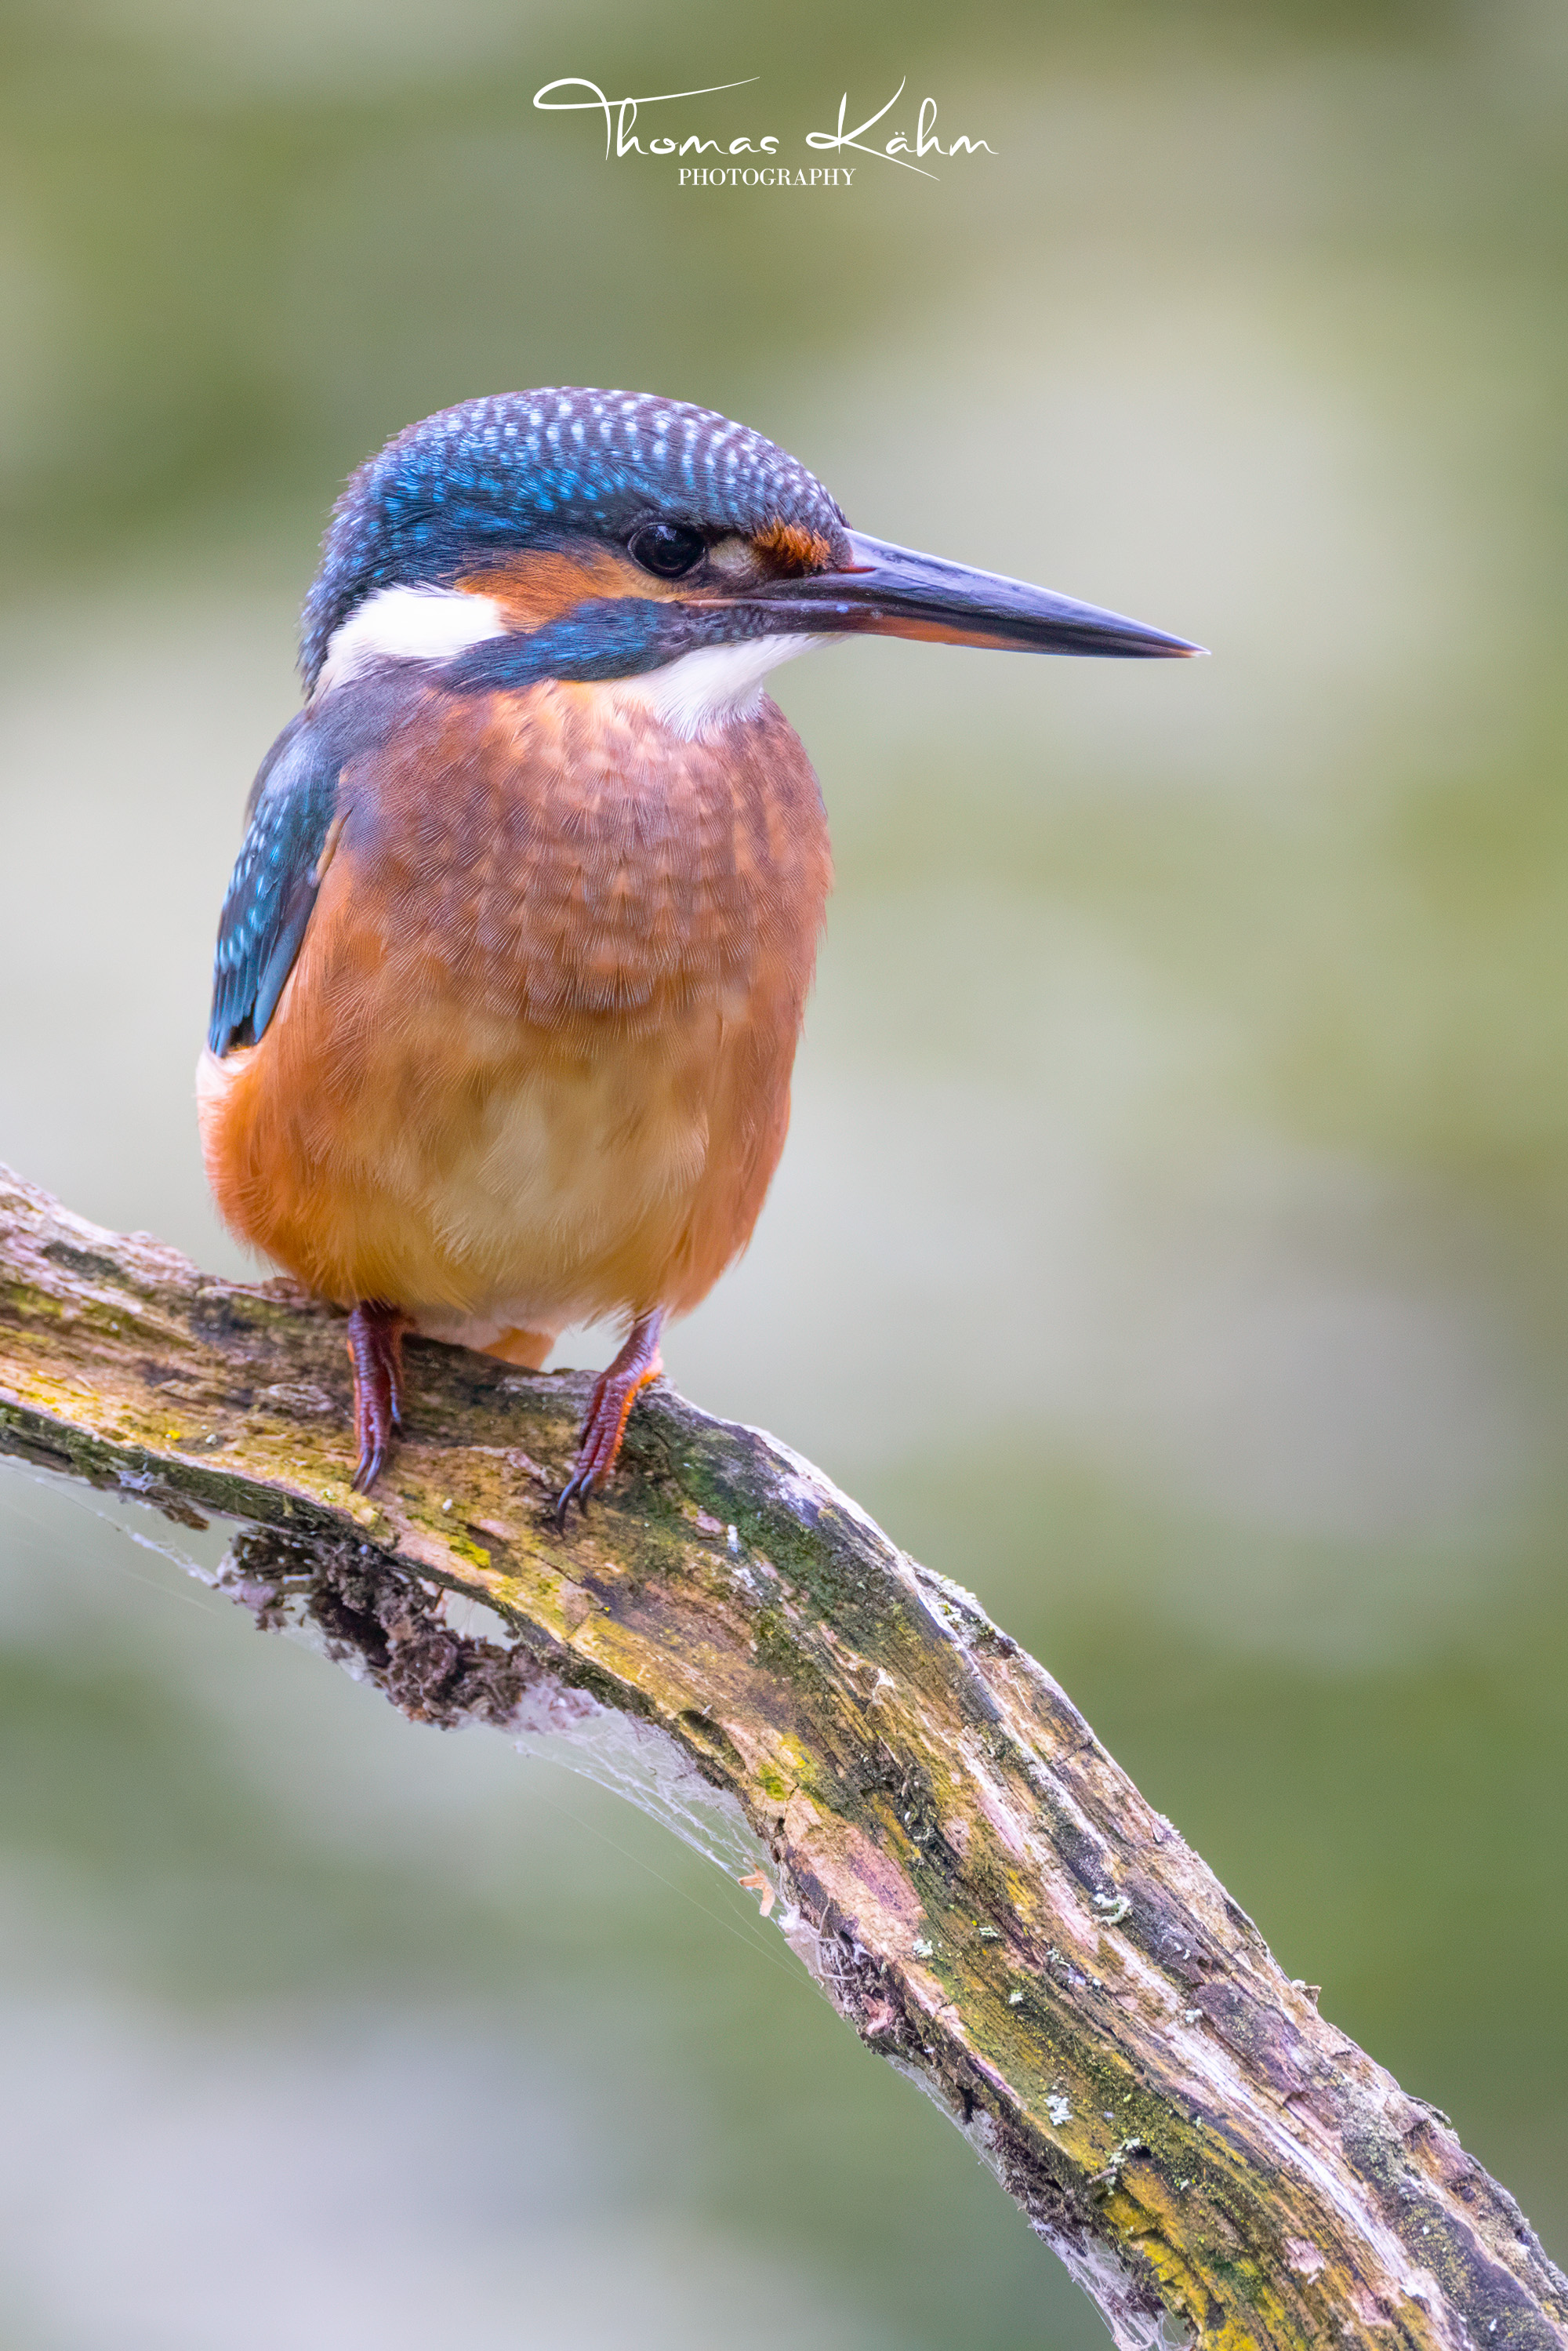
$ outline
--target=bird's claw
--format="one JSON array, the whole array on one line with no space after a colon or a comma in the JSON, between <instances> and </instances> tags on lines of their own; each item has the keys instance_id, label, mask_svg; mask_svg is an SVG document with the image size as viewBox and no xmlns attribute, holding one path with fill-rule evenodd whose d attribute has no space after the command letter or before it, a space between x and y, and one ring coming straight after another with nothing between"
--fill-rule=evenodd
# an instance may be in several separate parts
<instances>
[{"instance_id":1,"label":"bird's claw","mask_svg":"<svg viewBox=\"0 0 1568 2351\"><path fill-rule=\"evenodd\" d=\"M379 1477L387 1458L387 1447L378 1445L366 1452L361 1452L351 1483L351 1491L362 1494L368 1491Z\"/></svg>"},{"instance_id":2,"label":"bird's claw","mask_svg":"<svg viewBox=\"0 0 1568 2351\"><path fill-rule=\"evenodd\" d=\"M663 1370L657 1341L664 1314L657 1312L638 1319L619 1354L596 1381L582 1427L574 1471L550 1509L558 1531L564 1533L572 1503L587 1517L590 1490L608 1479L617 1460L629 1416L637 1396Z\"/></svg>"},{"instance_id":3,"label":"bird's claw","mask_svg":"<svg viewBox=\"0 0 1568 2351\"><path fill-rule=\"evenodd\" d=\"M380 1476L390 1453L394 1434L401 1431L402 1342L405 1320L396 1309L371 1301L355 1306L350 1315L347 1345L354 1377L354 1421L358 1460L350 1489L366 1493Z\"/></svg>"},{"instance_id":4,"label":"bird's claw","mask_svg":"<svg viewBox=\"0 0 1568 2351\"><path fill-rule=\"evenodd\" d=\"M581 1471L573 1474L551 1504L551 1514L558 1531L564 1534L570 1508L575 1501L584 1519L588 1517L589 1498L594 1481L591 1472Z\"/></svg>"}]
</instances>

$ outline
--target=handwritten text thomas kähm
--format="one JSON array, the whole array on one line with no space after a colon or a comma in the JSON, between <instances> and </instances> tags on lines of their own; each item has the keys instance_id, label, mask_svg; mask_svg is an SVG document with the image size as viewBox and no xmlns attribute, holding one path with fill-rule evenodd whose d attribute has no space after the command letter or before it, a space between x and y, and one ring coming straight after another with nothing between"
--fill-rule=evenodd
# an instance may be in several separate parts
<instances>
[{"instance_id":1,"label":"handwritten text thomas k\u00e4hm","mask_svg":"<svg viewBox=\"0 0 1568 2351\"><path fill-rule=\"evenodd\" d=\"M846 163L797 168L777 161L781 142L778 133L742 133L727 140L691 132L679 138L664 133L650 136L645 146L636 128L642 110L752 86L758 77L682 92L610 98L595 84L580 78L562 78L535 93L533 107L543 111L594 110L603 115L606 159L674 158L680 162L679 182L682 186L754 186L850 187L857 167ZM893 129L885 120L903 96L905 85L902 80L891 99L856 126L848 129L849 94L841 97L836 130L806 131L803 142L808 149L841 157L851 152L935 181L925 158L996 153L987 141L961 133L944 141L936 128L937 104L930 96L922 100L912 133Z\"/></svg>"}]
</instances>

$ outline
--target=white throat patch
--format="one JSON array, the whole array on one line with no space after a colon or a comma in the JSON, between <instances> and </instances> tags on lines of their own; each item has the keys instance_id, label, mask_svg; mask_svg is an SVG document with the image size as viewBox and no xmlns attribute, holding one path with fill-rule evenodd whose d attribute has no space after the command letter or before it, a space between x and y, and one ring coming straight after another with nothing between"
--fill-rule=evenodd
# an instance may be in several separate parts
<instances>
[{"instance_id":1,"label":"white throat patch","mask_svg":"<svg viewBox=\"0 0 1568 2351\"><path fill-rule=\"evenodd\" d=\"M397 585L380 590L354 610L333 633L313 693L318 695L369 671L381 662L394 660L447 660L476 643L508 633L501 608L492 598L434 586Z\"/></svg>"},{"instance_id":2,"label":"white throat patch","mask_svg":"<svg viewBox=\"0 0 1568 2351\"><path fill-rule=\"evenodd\" d=\"M768 672L831 639L803 633L763 637L693 651L655 670L606 683L606 690L645 709L682 739L694 740L716 727L753 715L761 701Z\"/></svg>"}]
</instances>

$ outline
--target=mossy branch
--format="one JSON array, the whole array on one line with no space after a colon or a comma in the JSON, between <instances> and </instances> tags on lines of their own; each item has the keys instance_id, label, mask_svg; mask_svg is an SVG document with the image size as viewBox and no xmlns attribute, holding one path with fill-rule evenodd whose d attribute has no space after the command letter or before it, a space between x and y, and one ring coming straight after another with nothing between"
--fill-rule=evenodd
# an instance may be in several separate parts
<instances>
[{"instance_id":1,"label":"mossy branch","mask_svg":"<svg viewBox=\"0 0 1568 2351\"><path fill-rule=\"evenodd\" d=\"M457 1349L413 1343L408 1432L374 1498L353 1496L342 1319L286 1286L220 1282L152 1238L105 1232L0 1168L0 1448L155 1504L177 1520L216 1511L241 1522L225 1580L266 1624L297 1610L415 1719L510 1723L608 1708L637 1720L744 1813L762 1857L756 1889L856 2032L936 2097L1098 2304L1117 2343L1466 2351L1568 2346L1568 2288L1509 2197L1462 2149L1443 2116L1406 2094L1281 1974L1255 1928L1167 1821L1153 1812L1055 1683L959 1589L915 1565L822 1477L766 1436L709 1418L661 1384L637 1408L614 1487L562 1538L547 1506L569 1463L586 1383L576 1375L528 1375ZM507 1642L460 1638L443 1623L441 1586L486 1604L508 1629Z\"/></svg>"}]
</instances>

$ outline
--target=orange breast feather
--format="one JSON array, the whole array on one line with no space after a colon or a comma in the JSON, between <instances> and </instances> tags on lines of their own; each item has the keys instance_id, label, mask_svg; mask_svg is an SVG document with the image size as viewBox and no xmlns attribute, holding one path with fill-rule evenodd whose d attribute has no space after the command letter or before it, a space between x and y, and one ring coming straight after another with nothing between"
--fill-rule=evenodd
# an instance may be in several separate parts
<instances>
[{"instance_id":1,"label":"orange breast feather","mask_svg":"<svg viewBox=\"0 0 1568 2351\"><path fill-rule=\"evenodd\" d=\"M571 1320L695 1305L748 1238L785 1138L789 1074L831 874L825 822L815 778L798 739L773 705L698 743L680 741L609 686L549 684L517 696L438 697L364 769L347 771L348 814L289 983L260 1043L203 1064L203 1145L219 1208L236 1233L323 1295L401 1304L428 1331L485 1345L513 1331L551 1337Z\"/></svg>"}]
</instances>

